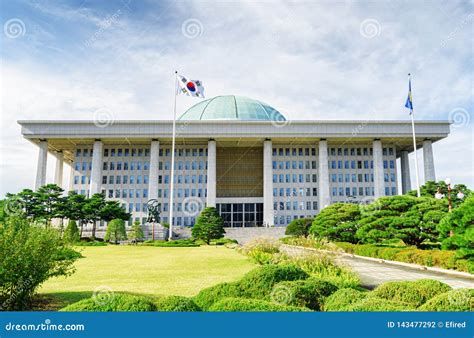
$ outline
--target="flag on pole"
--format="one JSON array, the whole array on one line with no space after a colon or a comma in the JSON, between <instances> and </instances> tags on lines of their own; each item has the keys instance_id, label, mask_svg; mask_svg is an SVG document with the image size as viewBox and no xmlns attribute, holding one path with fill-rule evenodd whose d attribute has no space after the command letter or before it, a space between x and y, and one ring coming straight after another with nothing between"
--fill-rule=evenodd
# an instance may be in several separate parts
<instances>
[{"instance_id":1,"label":"flag on pole","mask_svg":"<svg viewBox=\"0 0 474 338\"><path fill-rule=\"evenodd\" d=\"M405 107L410 109L410 114L412 114L413 106L412 96L411 83L411 77L409 80L409 87L408 96L405 105Z\"/></svg>"},{"instance_id":2,"label":"flag on pole","mask_svg":"<svg viewBox=\"0 0 474 338\"><path fill-rule=\"evenodd\" d=\"M202 82L198 80L192 80L188 79L185 77L178 74L177 75L178 79L178 83L177 94L185 95L189 96L198 97L204 98L204 87L202 86Z\"/></svg>"}]
</instances>

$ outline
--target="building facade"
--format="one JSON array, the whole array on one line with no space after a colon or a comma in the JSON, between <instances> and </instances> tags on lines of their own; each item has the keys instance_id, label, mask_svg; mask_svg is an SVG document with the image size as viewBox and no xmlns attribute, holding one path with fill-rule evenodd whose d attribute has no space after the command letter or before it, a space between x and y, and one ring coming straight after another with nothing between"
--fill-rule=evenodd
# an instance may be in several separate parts
<instances>
[{"instance_id":1,"label":"building facade","mask_svg":"<svg viewBox=\"0 0 474 338\"><path fill-rule=\"evenodd\" d=\"M221 96L203 101L192 107L180 117L176 124L174 226L192 226L200 210L205 206L216 206L228 227L285 226L294 218L315 216L323 207L335 202L367 203L381 196L397 195L411 190L408 154L413 151L411 121L289 121L275 109L259 101L236 96ZM163 222L169 222L170 204L172 121L114 121L104 124L93 121L19 121L25 138L39 146L39 152L35 188L45 185L48 153L56 157L54 182L66 190L88 195L102 192L109 199L117 200L133 215L132 219L145 222L147 200L156 199L161 203ZM449 135L449 121L416 121L417 148L423 148L423 166L425 181L435 180L432 143ZM63 183L64 162L70 165L70 180L68 184ZM401 187L397 182L401 175Z\"/></svg>"}]
</instances>

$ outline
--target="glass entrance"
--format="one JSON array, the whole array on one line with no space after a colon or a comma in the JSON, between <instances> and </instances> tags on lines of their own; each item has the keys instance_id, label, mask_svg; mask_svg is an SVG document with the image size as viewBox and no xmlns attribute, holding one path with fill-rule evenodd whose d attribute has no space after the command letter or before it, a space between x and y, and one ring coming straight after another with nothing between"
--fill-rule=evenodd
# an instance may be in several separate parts
<instances>
[{"instance_id":1,"label":"glass entrance","mask_svg":"<svg viewBox=\"0 0 474 338\"><path fill-rule=\"evenodd\" d=\"M225 227L254 227L263 225L263 203L224 203L220 204L217 204L216 208L223 219Z\"/></svg>"}]
</instances>

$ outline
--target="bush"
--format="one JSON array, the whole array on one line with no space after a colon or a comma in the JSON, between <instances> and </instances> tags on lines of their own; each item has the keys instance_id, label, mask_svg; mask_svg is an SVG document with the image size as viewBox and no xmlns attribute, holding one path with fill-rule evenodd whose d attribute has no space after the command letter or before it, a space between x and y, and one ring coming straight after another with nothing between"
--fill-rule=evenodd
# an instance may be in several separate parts
<instances>
[{"instance_id":1,"label":"bush","mask_svg":"<svg viewBox=\"0 0 474 338\"><path fill-rule=\"evenodd\" d=\"M118 244L118 241L127 239L127 236L125 226L125 222L121 219L112 219L108 224L106 234L104 238L104 241L109 241Z\"/></svg>"},{"instance_id":2,"label":"bush","mask_svg":"<svg viewBox=\"0 0 474 338\"><path fill-rule=\"evenodd\" d=\"M307 237L309 233L309 228L310 228L313 221L313 219L311 218L299 218L291 221L286 228L285 233L285 235L295 236L300 237L300 236L305 237Z\"/></svg>"},{"instance_id":3,"label":"bush","mask_svg":"<svg viewBox=\"0 0 474 338\"><path fill-rule=\"evenodd\" d=\"M220 239L215 239L210 241L210 245L215 245L217 246L229 244L236 244L238 243L237 240L226 238L218 238Z\"/></svg>"},{"instance_id":4,"label":"bush","mask_svg":"<svg viewBox=\"0 0 474 338\"><path fill-rule=\"evenodd\" d=\"M318 238L326 238L332 241L342 241L356 243L357 241L355 236L357 229L356 221L359 220L361 215L359 206L354 204L342 203L335 203L323 209L315 218L309 230L309 233Z\"/></svg>"},{"instance_id":5,"label":"bush","mask_svg":"<svg viewBox=\"0 0 474 338\"><path fill-rule=\"evenodd\" d=\"M424 311L438 311L442 312L447 311L473 311L474 303L474 289L455 289L438 295L429 300L424 304L417 310Z\"/></svg>"},{"instance_id":6,"label":"bush","mask_svg":"<svg viewBox=\"0 0 474 338\"><path fill-rule=\"evenodd\" d=\"M153 240L146 241L143 245L147 246L164 247L199 247L200 245L196 243L191 239L183 239L179 240L174 240L170 241L160 240L151 241Z\"/></svg>"},{"instance_id":7,"label":"bush","mask_svg":"<svg viewBox=\"0 0 474 338\"><path fill-rule=\"evenodd\" d=\"M63 239L66 243L75 243L80 241L80 237L79 230L77 226L76 221L72 220L69 220L66 228L64 232Z\"/></svg>"},{"instance_id":8,"label":"bush","mask_svg":"<svg viewBox=\"0 0 474 338\"><path fill-rule=\"evenodd\" d=\"M264 298L271 292L274 285L282 281L290 281L304 279L308 278L309 275L296 265L289 264L287 265L266 265L255 269L247 273L238 283L243 295L248 298Z\"/></svg>"},{"instance_id":9,"label":"bush","mask_svg":"<svg viewBox=\"0 0 474 338\"><path fill-rule=\"evenodd\" d=\"M348 268L340 265L336 264L332 258L325 254L313 253L299 256L287 257L281 257L281 263L293 264L299 267L307 273L329 282L341 288L348 287L358 287L360 284L360 278Z\"/></svg>"},{"instance_id":10,"label":"bush","mask_svg":"<svg viewBox=\"0 0 474 338\"><path fill-rule=\"evenodd\" d=\"M410 311L414 309L408 304L396 301L390 300L369 296L358 301L342 309L344 311L370 312L379 312L400 311Z\"/></svg>"},{"instance_id":11,"label":"bush","mask_svg":"<svg viewBox=\"0 0 474 338\"><path fill-rule=\"evenodd\" d=\"M325 298L337 290L336 286L326 281L315 278L310 278L305 280L290 281L286 281L276 284L268 298L272 301L281 304L308 308L317 311L321 310Z\"/></svg>"},{"instance_id":12,"label":"bush","mask_svg":"<svg viewBox=\"0 0 474 338\"><path fill-rule=\"evenodd\" d=\"M150 311L156 311L156 306L151 299L145 297L126 294L106 294L102 298L96 297L87 298L69 305L59 311L86 312L93 312L97 311L100 312L123 311L135 312Z\"/></svg>"},{"instance_id":13,"label":"bush","mask_svg":"<svg viewBox=\"0 0 474 338\"><path fill-rule=\"evenodd\" d=\"M288 312L309 311L308 309L301 307L290 306L286 305L282 305L258 299L232 298L225 298L212 305L209 309L209 311L213 311L242 312Z\"/></svg>"},{"instance_id":14,"label":"bush","mask_svg":"<svg viewBox=\"0 0 474 338\"><path fill-rule=\"evenodd\" d=\"M80 242L73 244L76 246L107 246L107 243L102 241L80 241Z\"/></svg>"},{"instance_id":15,"label":"bush","mask_svg":"<svg viewBox=\"0 0 474 338\"><path fill-rule=\"evenodd\" d=\"M276 262L274 258L274 255L280 252L280 242L273 238L262 237L260 238L256 238L247 243L241 248L241 252L246 255L254 262L261 265L268 264L275 264Z\"/></svg>"},{"instance_id":16,"label":"bush","mask_svg":"<svg viewBox=\"0 0 474 338\"><path fill-rule=\"evenodd\" d=\"M133 224L131 230L129 234L129 238L132 242L137 243L138 241L142 241L144 238L144 234L139 221L137 219Z\"/></svg>"},{"instance_id":17,"label":"bush","mask_svg":"<svg viewBox=\"0 0 474 338\"><path fill-rule=\"evenodd\" d=\"M350 288L344 288L338 290L325 299L324 306L324 311L344 311L347 307L364 299L367 297L368 293Z\"/></svg>"},{"instance_id":18,"label":"bush","mask_svg":"<svg viewBox=\"0 0 474 338\"><path fill-rule=\"evenodd\" d=\"M378 258L416 264L427 266L436 266L448 269L454 269L474 273L474 261L465 259L458 259L456 256L456 252L444 250L421 250L414 247L390 247L368 244L360 245L356 245L349 243L336 243L338 247L342 248L346 252L363 256Z\"/></svg>"},{"instance_id":19,"label":"bush","mask_svg":"<svg viewBox=\"0 0 474 338\"><path fill-rule=\"evenodd\" d=\"M23 218L10 216L0 228L0 310L24 310L28 308L32 297L39 286L51 277L71 275L74 271L73 263L78 257L77 253L73 253L65 243L56 229L39 227L31 224Z\"/></svg>"},{"instance_id":20,"label":"bush","mask_svg":"<svg viewBox=\"0 0 474 338\"><path fill-rule=\"evenodd\" d=\"M160 299L156 302L157 311L183 312L190 312L201 311L198 305L190 298L179 296L167 296L169 297L164 297Z\"/></svg>"},{"instance_id":21,"label":"bush","mask_svg":"<svg viewBox=\"0 0 474 338\"><path fill-rule=\"evenodd\" d=\"M193 299L196 304L201 308L205 310L209 309L211 305L220 300L224 298L233 297L240 297L242 294L238 283L221 283L211 287L201 290Z\"/></svg>"},{"instance_id":22,"label":"bush","mask_svg":"<svg viewBox=\"0 0 474 338\"><path fill-rule=\"evenodd\" d=\"M199 239L203 240L208 245L212 239L218 239L222 238L225 233L223 225L224 224L223 220L218 213L216 207L205 207L201 212L197 219L195 224L192 229L192 235L195 239Z\"/></svg>"},{"instance_id":23,"label":"bush","mask_svg":"<svg viewBox=\"0 0 474 338\"><path fill-rule=\"evenodd\" d=\"M410 304L414 307L417 307L423 304L428 300L439 294L449 291L451 287L439 281L424 279L425 280L409 281L396 281L383 283L372 292L372 295L376 297Z\"/></svg>"}]
</instances>

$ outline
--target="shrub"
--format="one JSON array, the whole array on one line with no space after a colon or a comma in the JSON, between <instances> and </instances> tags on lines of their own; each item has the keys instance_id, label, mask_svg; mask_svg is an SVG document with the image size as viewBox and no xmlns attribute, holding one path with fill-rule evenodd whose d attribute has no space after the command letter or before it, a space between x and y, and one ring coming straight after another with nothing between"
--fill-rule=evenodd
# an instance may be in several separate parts
<instances>
[{"instance_id":1,"label":"shrub","mask_svg":"<svg viewBox=\"0 0 474 338\"><path fill-rule=\"evenodd\" d=\"M208 245L212 239L217 239L222 238L225 233L223 225L223 220L218 213L216 207L205 207L202 211L198 217L195 224L192 229L192 236L197 239L203 239Z\"/></svg>"},{"instance_id":2,"label":"shrub","mask_svg":"<svg viewBox=\"0 0 474 338\"><path fill-rule=\"evenodd\" d=\"M107 243L102 241L81 241L79 242L74 244L77 246L107 246Z\"/></svg>"},{"instance_id":3,"label":"shrub","mask_svg":"<svg viewBox=\"0 0 474 338\"><path fill-rule=\"evenodd\" d=\"M285 233L285 235L295 236L299 237L300 236L304 237L308 236L309 232L309 228L310 228L313 221L313 219L311 218L299 218L291 221L286 228Z\"/></svg>"},{"instance_id":4,"label":"shrub","mask_svg":"<svg viewBox=\"0 0 474 338\"><path fill-rule=\"evenodd\" d=\"M308 309L302 307L298 307L278 304L259 299L231 298L225 298L212 305L209 309L209 311L217 311L240 312L275 312L279 311L286 312L309 311Z\"/></svg>"},{"instance_id":5,"label":"shrub","mask_svg":"<svg viewBox=\"0 0 474 338\"><path fill-rule=\"evenodd\" d=\"M305 280L289 281L281 282L275 285L271 293L268 298L272 301L281 304L302 307L306 307L310 309L318 311L321 310L324 298L328 296L337 290L336 286L326 281L315 278L309 278Z\"/></svg>"},{"instance_id":6,"label":"shrub","mask_svg":"<svg viewBox=\"0 0 474 338\"><path fill-rule=\"evenodd\" d=\"M226 238L218 238L220 239L215 239L210 241L210 245L215 245L217 246L229 244L236 244L238 243L237 240Z\"/></svg>"},{"instance_id":7,"label":"shrub","mask_svg":"<svg viewBox=\"0 0 474 338\"><path fill-rule=\"evenodd\" d=\"M344 311L372 312L379 312L386 311L384 312L393 311L409 311L414 309L410 305L405 303L392 300L390 300L369 296L358 301L342 309Z\"/></svg>"},{"instance_id":8,"label":"shrub","mask_svg":"<svg viewBox=\"0 0 474 338\"><path fill-rule=\"evenodd\" d=\"M201 311L198 305L190 298L179 296L167 296L169 297L164 297L160 299L156 302L157 311L188 312Z\"/></svg>"},{"instance_id":9,"label":"shrub","mask_svg":"<svg viewBox=\"0 0 474 338\"><path fill-rule=\"evenodd\" d=\"M95 312L128 311L133 312L156 311L156 306L151 299L145 297L126 294L109 294L99 299L98 297L90 297L69 305L59 311L84 312Z\"/></svg>"},{"instance_id":10,"label":"shrub","mask_svg":"<svg viewBox=\"0 0 474 338\"><path fill-rule=\"evenodd\" d=\"M72 252L62 239L58 231L51 228L44 228L33 225L23 218L10 216L0 228L0 310L23 310L28 308L32 297L39 286L51 277L71 275L74 271L73 263L77 259L78 255Z\"/></svg>"},{"instance_id":11,"label":"shrub","mask_svg":"<svg viewBox=\"0 0 474 338\"><path fill-rule=\"evenodd\" d=\"M221 299L229 297L240 297L242 293L238 284L239 283L221 283L211 287L201 290L193 299L196 304L201 308L205 310L209 309L211 305Z\"/></svg>"},{"instance_id":12,"label":"shrub","mask_svg":"<svg viewBox=\"0 0 474 338\"><path fill-rule=\"evenodd\" d=\"M191 239L183 239L179 240L174 240L170 241L160 240L151 241L153 240L146 241L143 245L147 246L164 247L199 247L200 245L196 243Z\"/></svg>"},{"instance_id":13,"label":"shrub","mask_svg":"<svg viewBox=\"0 0 474 338\"><path fill-rule=\"evenodd\" d=\"M79 242L80 238L79 230L77 226L76 221L72 220L69 220L66 228L64 232L63 239L66 243L74 243Z\"/></svg>"},{"instance_id":14,"label":"shrub","mask_svg":"<svg viewBox=\"0 0 474 338\"><path fill-rule=\"evenodd\" d=\"M125 222L121 219L112 219L108 224L106 234L104 238L105 241L109 241L118 244L118 241L127 239L127 236L125 228Z\"/></svg>"},{"instance_id":15,"label":"shrub","mask_svg":"<svg viewBox=\"0 0 474 338\"><path fill-rule=\"evenodd\" d=\"M439 281L424 279L425 280L409 281L396 281L383 283L372 292L373 296L380 298L411 304L415 307L417 307L423 304L428 300L437 295L451 290L450 286Z\"/></svg>"},{"instance_id":16,"label":"shrub","mask_svg":"<svg viewBox=\"0 0 474 338\"><path fill-rule=\"evenodd\" d=\"M144 234L139 221L137 219L133 224L130 232L128 237L129 237L130 240L135 243L144 239Z\"/></svg>"},{"instance_id":17,"label":"shrub","mask_svg":"<svg viewBox=\"0 0 474 338\"><path fill-rule=\"evenodd\" d=\"M280 242L274 238L260 237L262 238L257 238L247 243L241 248L241 252L246 255L254 262L261 265L268 264L272 264L276 263L274 255L280 252Z\"/></svg>"},{"instance_id":18,"label":"shrub","mask_svg":"<svg viewBox=\"0 0 474 338\"><path fill-rule=\"evenodd\" d=\"M350 288L344 288L338 290L325 299L324 306L324 311L345 311L345 308L349 306L366 298L368 293Z\"/></svg>"},{"instance_id":19,"label":"shrub","mask_svg":"<svg viewBox=\"0 0 474 338\"><path fill-rule=\"evenodd\" d=\"M332 258L325 254L311 253L311 254L289 257L282 257L281 261L288 264L293 264L299 267L307 273L329 282L341 288L348 287L358 287L360 284L360 278L347 267L336 264Z\"/></svg>"},{"instance_id":20,"label":"shrub","mask_svg":"<svg viewBox=\"0 0 474 338\"><path fill-rule=\"evenodd\" d=\"M266 265L255 269L247 273L238 283L243 295L248 298L264 298L271 292L274 285L282 281L290 281L304 279L308 278L308 274L296 265L290 264L286 265Z\"/></svg>"},{"instance_id":21,"label":"shrub","mask_svg":"<svg viewBox=\"0 0 474 338\"><path fill-rule=\"evenodd\" d=\"M420 307L417 310L424 311L473 311L474 305L474 289L456 289L440 294L432 298Z\"/></svg>"}]
</instances>

